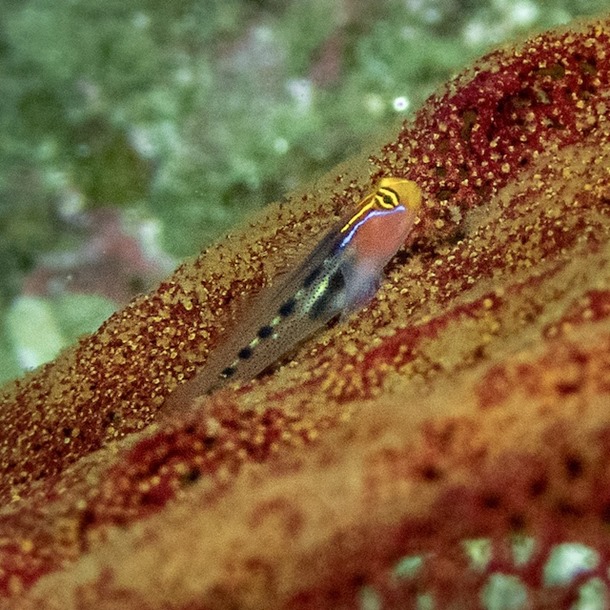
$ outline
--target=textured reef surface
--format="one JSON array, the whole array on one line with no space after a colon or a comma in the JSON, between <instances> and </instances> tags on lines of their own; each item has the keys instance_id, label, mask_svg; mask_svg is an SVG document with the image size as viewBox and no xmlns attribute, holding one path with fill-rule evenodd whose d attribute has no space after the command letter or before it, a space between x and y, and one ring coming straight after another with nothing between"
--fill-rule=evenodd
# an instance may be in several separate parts
<instances>
[{"instance_id":1,"label":"textured reef surface","mask_svg":"<svg viewBox=\"0 0 610 610\"><path fill-rule=\"evenodd\" d=\"M136 300L50 364L2 390L0 410L0 605L17 608L136 608L141 609L490 607L503 596L524 607L570 608L590 595L607 604L610 561L610 246L610 33L610 21L595 22L537 36L523 44L492 53L452 82L370 158L355 159L288 202L277 204L176 272L155 291ZM426 200L412 241L390 264L384 285L368 308L344 324L335 324L300 347L272 372L242 386L230 386L184 410L166 414L158 409L172 389L191 377L257 293L381 176L390 174L418 181ZM580 553L581 562L550 570L561 554Z\"/></svg>"}]
</instances>

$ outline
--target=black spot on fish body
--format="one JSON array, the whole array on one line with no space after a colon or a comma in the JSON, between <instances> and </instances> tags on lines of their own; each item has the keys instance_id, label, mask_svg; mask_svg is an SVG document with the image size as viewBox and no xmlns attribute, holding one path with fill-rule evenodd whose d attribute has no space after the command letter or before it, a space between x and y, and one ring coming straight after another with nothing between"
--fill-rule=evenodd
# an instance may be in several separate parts
<instances>
[{"instance_id":1,"label":"black spot on fish body","mask_svg":"<svg viewBox=\"0 0 610 610\"><path fill-rule=\"evenodd\" d=\"M310 319L315 320L327 314L329 310L345 290L345 280L341 271L337 270L330 276L323 292L314 301L309 311L309 315Z\"/></svg>"},{"instance_id":2,"label":"black spot on fish body","mask_svg":"<svg viewBox=\"0 0 610 610\"><path fill-rule=\"evenodd\" d=\"M306 288L310 287L320 274L322 270L322 266L316 268L307 276L303 282L303 287Z\"/></svg>"},{"instance_id":3,"label":"black spot on fish body","mask_svg":"<svg viewBox=\"0 0 610 610\"><path fill-rule=\"evenodd\" d=\"M236 371L235 367L231 366L229 366L222 371L221 376L221 377L226 378L232 377L236 372Z\"/></svg>"},{"instance_id":4,"label":"black spot on fish body","mask_svg":"<svg viewBox=\"0 0 610 610\"><path fill-rule=\"evenodd\" d=\"M262 327L258 330L258 337L261 339L266 339L270 337L273 333L273 329L271 326L267 325Z\"/></svg>"},{"instance_id":5,"label":"black spot on fish body","mask_svg":"<svg viewBox=\"0 0 610 610\"><path fill-rule=\"evenodd\" d=\"M285 302L281 305L278 311L279 315L283 317L288 317L295 311L296 301L293 297Z\"/></svg>"},{"instance_id":6,"label":"black spot on fish body","mask_svg":"<svg viewBox=\"0 0 610 610\"><path fill-rule=\"evenodd\" d=\"M243 347L238 353L238 357L243 360L247 360L248 359L252 356L253 350L249 347Z\"/></svg>"},{"instance_id":7,"label":"black spot on fish body","mask_svg":"<svg viewBox=\"0 0 610 610\"><path fill-rule=\"evenodd\" d=\"M341 271L336 271L330 278L328 289L328 291L334 295L336 295L341 292L345 289L345 279Z\"/></svg>"}]
</instances>

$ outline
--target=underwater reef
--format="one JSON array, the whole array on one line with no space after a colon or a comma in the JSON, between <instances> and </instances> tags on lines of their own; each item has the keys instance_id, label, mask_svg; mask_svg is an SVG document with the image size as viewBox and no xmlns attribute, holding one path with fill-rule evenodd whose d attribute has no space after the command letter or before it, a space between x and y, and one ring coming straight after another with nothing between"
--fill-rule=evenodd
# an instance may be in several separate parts
<instances>
[{"instance_id":1,"label":"underwater reef","mask_svg":"<svg viewBox=\"0 0 610 610\"><path fill-rule=\"evenodd\" d=\"M491 53L447 85L387 142L338 168L288 201L272 205L194 260L185 263L153 292L136 299L55 360L1 390L0 417L0 608L257 609L491 607L492 596L503 595L527 608L570 608L592 592L601 603L608 603L610 556L610 229L610 19L573 25ZM366 310L306 341L271 372L240 386L228 386L188 408L169 413L158 409L176 386L189 380L259 292L383 175L416 180L425 197L421 216L409 242L388 267L381 289ZM569 573L551 574L549 566L567 543L586 552L587 561Z\"/></svg>"}]
</instances>

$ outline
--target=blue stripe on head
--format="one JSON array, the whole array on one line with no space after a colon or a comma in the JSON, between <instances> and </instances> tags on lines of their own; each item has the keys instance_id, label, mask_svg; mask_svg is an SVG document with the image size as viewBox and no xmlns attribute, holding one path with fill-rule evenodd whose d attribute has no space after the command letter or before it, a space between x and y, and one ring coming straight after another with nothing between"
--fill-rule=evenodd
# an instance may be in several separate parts
<instances>
[{"instance_id":1,"label":"blue stripe on head","mask_svg":"<svg viewBox=\"0 0 610 610\"><path fill-rule=\"evenodd\" d=\"M406 208L402 205L400 205L390 210L375 210L366 215L365 217L354 225L340 243L339 245L339 249L345 248L353 238L360 226L364 224L372 217L389 215L399 211L405 212Z\"/></svg>"}]
</instances>

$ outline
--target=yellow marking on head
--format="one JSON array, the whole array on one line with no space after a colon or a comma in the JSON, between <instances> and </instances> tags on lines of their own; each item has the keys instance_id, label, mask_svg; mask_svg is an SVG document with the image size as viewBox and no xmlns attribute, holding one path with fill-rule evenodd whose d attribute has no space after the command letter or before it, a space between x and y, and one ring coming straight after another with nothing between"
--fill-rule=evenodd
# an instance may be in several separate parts
<instances>
[{"instance_id":1,"label":"yellow marking on head","mask_svg":"<svg viewBox=\"0 0 610 610\"><path fill-rule=\"evenodd\" d=\"M377 210L391 210L396 208L401 205L410 210L417 210L421 205L421 191L415 182L401 178L385 177L380 180L376 191L365 196L361 202L357 211L346 223L340 230L343 233L350 231L352 227L372 211Z\"/></svg>"}]
</instances>

